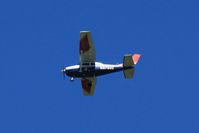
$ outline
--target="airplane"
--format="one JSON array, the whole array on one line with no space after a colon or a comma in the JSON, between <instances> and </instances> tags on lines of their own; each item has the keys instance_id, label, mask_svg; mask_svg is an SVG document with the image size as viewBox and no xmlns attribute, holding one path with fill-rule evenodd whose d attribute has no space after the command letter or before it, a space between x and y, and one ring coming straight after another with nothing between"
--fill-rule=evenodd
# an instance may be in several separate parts
<instances>
[{"instance_id":1,"label":"airplane","mask_svg":"<svg viewBox=\"0 0 199 133\"><path fill-rule=\"evenodd\" d=\"M133 78L135 69L135 66L140 58L141 54L135 54L131 55L131 54L124 55L123 59L123 63L119 64L104 64L100 62L96 62L96 52L91 36L91 32L89 31L80 31L80 46L79 50L80 54L80 63L77 65L69 66L62 69L63 76L67 75L68 76L70 77L70 81L74 81L74 78L81 78L81 82L83 91L83 95L88 96L93 96L95 88L97 75L98 76L99 76L115 72L122 71L123 71L124 75L125 78L128 79Z\"/></svg>"}]
</instances>

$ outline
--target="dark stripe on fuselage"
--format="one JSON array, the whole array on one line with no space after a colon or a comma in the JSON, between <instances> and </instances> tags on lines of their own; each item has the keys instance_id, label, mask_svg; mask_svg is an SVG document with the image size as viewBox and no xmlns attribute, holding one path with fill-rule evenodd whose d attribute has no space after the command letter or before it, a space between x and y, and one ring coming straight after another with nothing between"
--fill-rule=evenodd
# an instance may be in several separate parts
<instances>
[{"instance_id":1,"label":"dark stripe on fuselage","mask_svg":"<svg viewBox=\"0 0 199 133\"><path fill-rule=\"evenodd\" d=\"M132 66L128 67L114 67L114 69L101 69L97 67L96 66L95 70L85 71L80 72L80 69L73 69L69 71L66 72L67 75L71 77L80 77L78 78L85 77L89 77L98 76L105 75L107 74L116 72L128 69L133 68Z\"/></svg>"}]
</instances>

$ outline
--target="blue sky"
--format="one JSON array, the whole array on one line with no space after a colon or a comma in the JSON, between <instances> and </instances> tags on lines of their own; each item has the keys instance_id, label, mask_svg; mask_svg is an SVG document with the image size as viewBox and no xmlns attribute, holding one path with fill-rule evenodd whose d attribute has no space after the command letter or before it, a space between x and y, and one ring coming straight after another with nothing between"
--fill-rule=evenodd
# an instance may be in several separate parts
<instances>
[{"instance_id":1,"label":"blue sky","mask_svg":"<svg viewBox=\"0 0 199 133\"><path fill-rule=\"evenodd\" d=\"M52 0L22 0L16 1L0 1L0 72L0 132L3 133L68 133L90 133L107 133L111 132L120 133L150 133L174 133L178 132L185 133L189 132L194 133L199 133L199 99L198 70L199 64L198 60L199 38L199 13L197 0L169 0L165 1L153 0L136 0L110 1L102 0L98 1L86 0L62 0L58 1ZM135 78L132 80L125 80L122 72L109 75L98 78L94 97L83 97L80 82L78 78L72 83L67 80L63 81L60 69L65 66L79 63L79 30L91 30L97 53L97 60L106 63L122 63L123 55L129 53L141 53L142 57L136 68Z\"/></svg>"}]
</instances>

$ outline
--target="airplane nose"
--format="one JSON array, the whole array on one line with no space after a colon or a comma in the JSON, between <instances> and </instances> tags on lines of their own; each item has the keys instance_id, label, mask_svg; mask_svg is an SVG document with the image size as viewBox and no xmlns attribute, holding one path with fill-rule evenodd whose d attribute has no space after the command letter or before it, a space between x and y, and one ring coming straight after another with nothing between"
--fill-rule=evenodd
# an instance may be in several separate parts
<instances>
[{"instance_id":1,"label":"airplane nose","mask_svg":"<svg viewBox=\"0 0 199 133\"><path fill-rule=\"evenodd\" d=\"M64 68L64 69L61 70L61 72L63 75L63 79L65 79L65 77L68 71Z\"/></svg>"},{"instance_id":2,"label":"airplane nose","mask_svg":"<svg viewBox=\"0 0 199 133\"><path fill-rule=\"evenodd\" d=\"M65 68L60 71L63 73L67 73L69 71L65 69Z\"/></svg>"},{"instance_id":3,"label":"airplane nose","mask_svg":"<svg viewBox=\"0 0 199 133\"><path fill-rule=\"evenodd\" d=\"M65 68L60 71L65 75L67 75L68 74L70 70L69 70Z\"/></svg>"},{"instance_id":4,"label":"airplane nose","mask_svg":"<svg viewBox=\"0 0 199 133\"><path fill-rule=\"evenodd\" d=\"M61 72L64 73L65 71L65 69L61 69Z\"/></svg>"}]
</instances>

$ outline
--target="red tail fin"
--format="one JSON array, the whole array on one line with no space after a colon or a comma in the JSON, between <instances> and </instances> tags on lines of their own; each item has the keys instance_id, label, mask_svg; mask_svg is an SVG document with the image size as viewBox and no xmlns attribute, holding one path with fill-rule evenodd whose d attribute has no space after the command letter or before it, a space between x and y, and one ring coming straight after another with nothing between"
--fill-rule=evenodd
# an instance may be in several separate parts
<instances>
[{"instance_id":1,"label":"red tail fin","mask_svg":"<svg viewBox=\"0 0 199 133\"><path fill-rule=\"evenodd\" d=\"M138 59L142 56L139 54L134 54L132 57L134 64L138 64L136 63L140 60Z\"/></svg>"}]
</instances>

